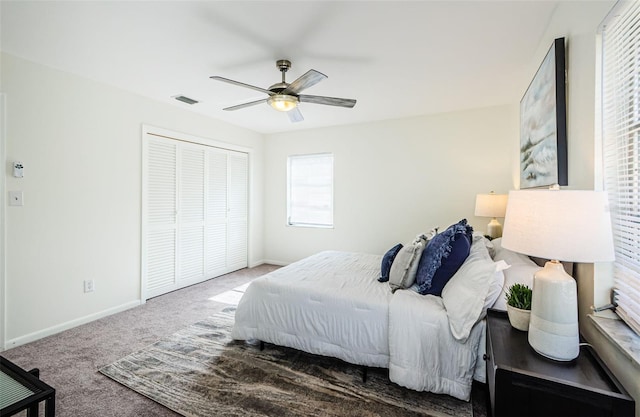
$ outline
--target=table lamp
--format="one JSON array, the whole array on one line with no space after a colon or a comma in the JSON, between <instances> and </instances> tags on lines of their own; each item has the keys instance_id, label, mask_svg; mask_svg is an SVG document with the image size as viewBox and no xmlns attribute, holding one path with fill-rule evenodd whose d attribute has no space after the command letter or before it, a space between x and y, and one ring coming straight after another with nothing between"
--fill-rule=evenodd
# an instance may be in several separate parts
<instances>
[{"instance_id":1,"label":"table lamp","mask_svg":"<svg viewBox=\"0 0 640 417\"><path fill-rule=\"evenodd\" d=\"M487 226L487 235L493 238L501 237L503 229L501 224L497 220L498 217L504 217L507 204L507 194L495 194L492 190L489 194L479 194L476 196L475 215L481 217L491 217L492 219Z\"/></svg>"},{"instance_id":2,"label":"table lamp","mask_svg":"<svg viewBox=\"0 0 640 417\"><path fill-rule=\"evenodd\" d=\"M534 275L531 314L528 337L529 343L535 351L544 356L559 361L571 361L579 355L579 338L576 282L565 270L558 260L588 263L614 261L614 253L611 223L607 197L604 192L563 190L522 190L510 192L506 213L502 246L515 252L550 260L545 267Z\"/></svg>"}]
</instances>

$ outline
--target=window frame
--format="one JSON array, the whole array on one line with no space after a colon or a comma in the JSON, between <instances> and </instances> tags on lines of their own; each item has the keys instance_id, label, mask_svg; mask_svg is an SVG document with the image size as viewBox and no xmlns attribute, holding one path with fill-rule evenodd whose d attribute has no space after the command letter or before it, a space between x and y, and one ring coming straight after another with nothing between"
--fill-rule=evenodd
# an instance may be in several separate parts
<instances>
[{"instance_id":1,"label":"window frame","mask_svg":"<svg viewBox=\"0 0 640 417\"><path fill-rule=\"evenodd\" d=\"M287 175L286 192L287 196L286 201L286 225L290 227L297 227L323 229L333 229L335 224L334 209L335 211L335 196L334 192L335 188L335 155L331 152L320 152L322 153L299 154L289 155L287 158ZM292 221L292 205L293 201L292 194L292 161L304 158L313 158L315 157L331 157L331 163L330 197L329 208L331 219L330 224L317 223L301 221Z\"/></svg>"},{"instance_id":2,"label":"window frame","mask_svg":"<svg viewBox=\"0 0 640 417\"><path fill-rule=\"evenodd\" d=\"M624 287L629 278L619 278L622 272L618 272L618 264L624 267L626 256L621 256L621 250L616 238L625 239L617 234L616 229L620 227L617 217L616 204L619 198L629 194L629 190L618 193L617 186L607 187L607 184L615 183L621 178L611 171L619 171L624 166L619 162L623 159L620 154L615 153L615 159L611 161L611 149L625 137L636 144L631 146L636 166L640 158L640 147L637 143L640 134L637 130L640 123L640 75L632 72L631 87L624 87L625 96L610 96L607 87L620 91L620 83L609 86L610 80L608 74L618 74L619 66L610 72L606 58L611 47L615 51L620 46L607 44L607 27L613 26L614 32L618 30L616 20L630 11L637 16L640 12L639 5L622 1L616 5L605 19L598 30L596 48L597 63L596 70L596 102L597 106L596 129L596 165L595 169L596 189L603 189L608 192L612 214L612 223L614 230L614 245L617 257L616 261L606 268L596 264L594 288L594 304L599 305L611 302L603 299L611 293L605 289ZM627 105L622 118L630 121L623 127L626 133L610 135L609 130L621 128L616 122L611 123L612 115L618 116L621 112L609 111L611 104L610 100L619 100ZM626 303L626 306L621 306L615 310L629 325L620 309L630 309L636 314L640 314L635 303ZM640 274L634 273L631 279L634 287L640 286ZM635 68L640 68L640 54L631 55L631 62L635 62ZM640 258L640 244L632 253L631 258ZM637 186L638 176L636 168L636 174L627 175ZM637 207L632 212L637 213Z\"/></svg>"}]
</instances>

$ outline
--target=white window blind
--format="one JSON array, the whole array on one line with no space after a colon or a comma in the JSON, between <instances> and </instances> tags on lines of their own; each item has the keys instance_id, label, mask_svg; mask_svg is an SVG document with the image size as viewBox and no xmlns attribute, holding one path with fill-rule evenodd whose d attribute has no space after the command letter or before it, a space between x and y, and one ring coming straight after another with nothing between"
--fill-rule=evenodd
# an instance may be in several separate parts
<instances>
[{"instance_id":1,"label":"white window blind","mask_svg":"<svg viewBox=\"0 0 640 417\"><path fill-rule=\"evenodd\" d=\"M333 227L333 154L314 154L312 155L297 155L288 157L288 193L287 197L288 213L288 224L296 226L319 227Z\"/></svg>"},{"instance_id":2,"label":"white window blind","mask_svg":"<svg viewBox=\"0 0 640 417\"><path fill-rule=\"evenodd\" d=\"M617 294L617 305L616 312L636 333L640 334L640 176L639 172L640 156L640 2L621 2L609 16L602 29L602 116L603 168L605 187L608 193L611 206L616 259L614 265L614 284Z\"/></svg>"}]
</instances>

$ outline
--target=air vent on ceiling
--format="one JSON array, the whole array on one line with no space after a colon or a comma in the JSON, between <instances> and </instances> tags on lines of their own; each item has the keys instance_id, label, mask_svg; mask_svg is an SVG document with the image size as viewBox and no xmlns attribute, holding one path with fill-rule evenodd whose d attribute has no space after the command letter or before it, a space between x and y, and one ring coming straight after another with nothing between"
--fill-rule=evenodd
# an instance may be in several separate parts
<instances>
[{"instance_id":1,"label":"air vent on ceiling","mask_svg":"<svg viewBox=\"0 0 640 417\"><path fill-rule=\"evenodd\" d=\"M177 100L191 105L199 103L199 101L195 100L185 96L180 95L172 97L175 98Z\"/></svg>"}]
</instances>

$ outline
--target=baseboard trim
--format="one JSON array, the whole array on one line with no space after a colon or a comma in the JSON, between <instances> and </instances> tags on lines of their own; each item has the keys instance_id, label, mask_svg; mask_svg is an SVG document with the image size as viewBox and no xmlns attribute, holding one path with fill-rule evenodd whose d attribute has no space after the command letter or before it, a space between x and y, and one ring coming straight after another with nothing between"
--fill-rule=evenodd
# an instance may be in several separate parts
<instances>
[{"instance_id":1,"label":"baseboard trim","mask_svg":"<svg viewBox=\"0 0 640 417\"><path fill-rule=\"evenodd\" d=\"M22 336L5 341L4 350L5 350L29 343L61 332L96 320L114 314L139 306L142 304L141 300L134 300L127 303L66 322L38 331Z\"/></svg>"},{"instance_id":2,"label":"baseboard trim","mask_svg":"<svg viewBox=\"0 0 640 417\"><path fill-rule=\"evenodd\" d=\"M258 261L250 262L248 264L248 268L254 268L261 265L266 263L266 261L262 260L256 260Z\"/></svg>"},{"instance_id":3,"label":"baseboard trim","mask_svg":"<svg viewBox=\"0 0 640 417\"><path fill-rule=\"evenodd\" d=\"M286 266L290 264L290 262L287 262L275 260L264 260L263 263L272 265L281 266Z\"/></svg>"}]
</instances>

